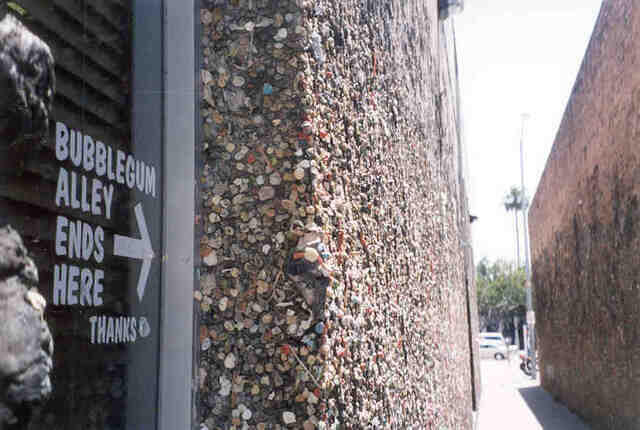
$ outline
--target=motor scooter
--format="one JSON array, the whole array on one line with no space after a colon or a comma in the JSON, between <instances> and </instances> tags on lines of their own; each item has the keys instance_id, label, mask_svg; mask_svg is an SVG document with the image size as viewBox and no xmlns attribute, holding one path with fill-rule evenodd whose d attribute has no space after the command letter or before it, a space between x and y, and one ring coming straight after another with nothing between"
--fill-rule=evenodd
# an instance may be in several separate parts
<instances>
[{"instance_id":1,"label":"motor scooter","mask_svg":"<svg viewBox=\"0 0 640 430\"><path fill-rule=\"evenodd\" d=\"M521 360L520 367L520 368L527 376L531 376L533 371L534 365L532 361L526 354L522 353L519 354Z\"/></svg>"}]
</instances>

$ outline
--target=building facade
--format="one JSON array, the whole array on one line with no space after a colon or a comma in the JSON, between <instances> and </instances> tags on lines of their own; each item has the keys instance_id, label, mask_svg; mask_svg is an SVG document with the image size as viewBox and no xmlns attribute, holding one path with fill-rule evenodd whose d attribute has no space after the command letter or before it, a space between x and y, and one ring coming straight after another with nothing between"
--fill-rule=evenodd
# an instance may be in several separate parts
<instances>
[{"instance_id":1,"label":"building facade","mask_svg":"<svg viewBox=\"0 0 640 430\"><path fill-rule=\"evenodd\" d=\"M537 334L543 387L598 429L630 429L640 427L638 372L640 339L636 322L640 303L638 261L638 198L640 174L638 167L638 98L640 83L636 70L640 58L636 53L640 38L640 17L633 1L604 1L545 169L530 210L533 276Z\"/></svg>"},{"instance_id":2,"label":"building facade","mask_svg":"<svg viewBox=\"0 0 640 430\"><path fill-rule=\"evenodd\" d=\"M479 393L475 291L459 112L453 17L439 20L438 1L374 2L322 0L205 0L193 2L163 1L52 1L22 0L8 3L8 14L25 28L18 33L44 41L55 62L55 95L37 88L29 91L51 101L49 131L44 138L4 136L0 218L19 232L40 273L39 290L48 303L44 315L54 339L51 397L34 415L28 428L72 429L385 428L471 428ZM20 73L31 73L28 60Z\"/></svg>"}]
</instances>

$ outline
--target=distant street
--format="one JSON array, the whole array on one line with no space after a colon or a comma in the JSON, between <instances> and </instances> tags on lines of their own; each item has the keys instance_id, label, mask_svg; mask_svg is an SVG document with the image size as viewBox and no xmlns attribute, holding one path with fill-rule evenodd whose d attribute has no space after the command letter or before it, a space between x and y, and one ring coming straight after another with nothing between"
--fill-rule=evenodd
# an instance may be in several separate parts
<instances>
[{"instance_id":1,"label":"distant street","mask_svg":"<svg viewBox=\"0 0 640 430\"><path fill-rule=\"evenodd\" d=\"M499 361L488 359L481 361L482 393L479 416L478 430L542 430L590 430L576 415L572 414L563 406L553 401L550 395L539 386L539 381L533 381L519 370L519 359L517 355L511 358L511 363L506 360Z\"/></svg>"}]
</instances>

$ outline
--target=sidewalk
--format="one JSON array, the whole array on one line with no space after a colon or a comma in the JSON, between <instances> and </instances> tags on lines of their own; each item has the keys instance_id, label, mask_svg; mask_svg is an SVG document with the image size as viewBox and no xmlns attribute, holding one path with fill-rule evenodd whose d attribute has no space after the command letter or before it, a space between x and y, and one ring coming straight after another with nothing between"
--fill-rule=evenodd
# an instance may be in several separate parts
<instances>
[{"instance_id":1,"label":"sidewalk","mask_svg":"<svg viewBox=\"0 0 640 430\"><path fill-rule=\"evenodd\" d=\"M506 360L498 361L491 359L481 361L482 393L477 430L590 430L582 421L563 406L553 401L550 395L539 386L539 381L533 381L519 370L519 360L517 356L511 358L511 364Z\"/></svg>"}]
</instances>

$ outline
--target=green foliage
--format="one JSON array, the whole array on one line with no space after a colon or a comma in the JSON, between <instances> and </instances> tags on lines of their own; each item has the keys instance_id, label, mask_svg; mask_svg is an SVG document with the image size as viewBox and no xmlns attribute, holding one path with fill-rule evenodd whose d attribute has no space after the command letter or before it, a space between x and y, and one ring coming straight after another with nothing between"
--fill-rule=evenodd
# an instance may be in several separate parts
<instances>
[{"instance_id":1,"label":"green foliage","mask_svg":"<svg viewBox=\"0 0 640 430\"><path fill-rule=\"evenodd\" d=\"M510 211L512 210L517 211L523 210L522 209L527 206L527 198L518 187L512 186L508 193L505 197L503 203L506 211Z\"/></svg>"},{"instance_id":2,"label":"green foliage","mask_svg":"<svg viewBox=\"0 0 640 430\"><path fill-rule=\"evenodd\" d=\"M478 309L480 321L482 327L495 324L500 320L506 318L519 305L525 306L526 298L525 282L526 278L524 268L515 268L513 264L500 259L491 263L484 257L478 264L476 269L477 277L476 283L478 296Z\"/></svg>"},{"instance_id":3,"label":"green foliage","mask_svg":"<svg viewBox=\"0 0 640 430\"><path fill-rule=\"evenodd\" d=\"M8 2L7 4L8 8L12 10L20 15L24 16L27 13L26 10L19 5L14 2Z\"/></svg>"}]
</instances>

